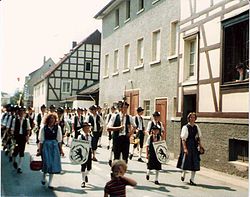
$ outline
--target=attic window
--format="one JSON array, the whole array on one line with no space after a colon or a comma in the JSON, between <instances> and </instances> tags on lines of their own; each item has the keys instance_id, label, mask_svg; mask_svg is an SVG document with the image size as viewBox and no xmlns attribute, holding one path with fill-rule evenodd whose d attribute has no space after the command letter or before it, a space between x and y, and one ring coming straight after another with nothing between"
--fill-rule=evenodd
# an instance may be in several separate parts
<instances>
[{"instance_id":1,"label":"attic window","mask_svg":"<svg viewBox=\"0 0 250 197\"><path fill-rule=\"evenodd\" d=\"M89 61L88 60L85 64L85 71L90 72L91 70L92 63Z\"/></svg>"}]
</instances>

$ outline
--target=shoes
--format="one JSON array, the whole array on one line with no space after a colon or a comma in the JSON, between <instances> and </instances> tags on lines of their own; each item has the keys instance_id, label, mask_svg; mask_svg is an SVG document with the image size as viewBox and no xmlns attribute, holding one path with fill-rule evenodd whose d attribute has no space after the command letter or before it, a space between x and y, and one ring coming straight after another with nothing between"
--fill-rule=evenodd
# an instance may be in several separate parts
<instances>
[{"instance_id":1,"label":"shoes","mask_svg":"<svg viewBox=\"0 0 250 197\"><path fill-rule=\"evenodd\" d=\"M88 176L85 176L85 182L88 183Z\"/></svg>"},{"instance_id":2,"label":"shoes","mask_svg":"<svg viewBox=\"0 0 250 197\"><path fill-rule=\"evenodd\" d=\"M13 162L13 166L16 170L17 168L17 162Z\"/></svg>"},{"instance_id":3,"label":"shoes","mask_svg":"<svg viewBox=\"0 0 250 197\"><path fill-rule=\"evenodd\" d=\"M140 158L137 160L140 162L145 162Z\"/></svg>"},{"instance_id":4,"label":"shoes","mask_svg":"<svg viewBox=\"0 0 250 197\"><path fill-rule=\"evenodd\" d=\"M161 184L157 181L153 182L157 185Z\"/></svg>"},{"instance_id":5,"label":"shoes","mask_svg":"<svg viewBox=\"0 0 250 197\"><path fill-rule=\"evenodd\" d=\"M133 154L130 154L129 157L130 161L133 157Z\"/></svg>"},{"instance_id":6,"label":"shoes","mask_svg":"<svg viewBox=\"0 0 250 197\"><path fill-rule=\"evenodd\" d=\"M21 174L22 172L21 168L18 168L17 171L17 173Z\"/></svg>"},{"instance_id":7,"label":"shoes","mask_svg":"<svg viewBox=\"0 0 250 197\"><path fill-rule=\"evenodd\" d=\"M111 149L110 148L110 146L107 146L107 150Z\"/></svg>"},{"instance_id":8,"label":"shoes","mask_svg":"<svg viewBox=\"0 0 250 197\"><path fill-rule=\"evenodd\" d=\"M94 161L98 161L94 156L92 160Z\"/></svg>"},{"instance_id":9,"label":"shoes","mask_svg":"<svg viewBox=\"0 0 250 197\"><path fill-rule=\"evenodd\" d=\"M110 168L112 164L112 160L109 160L109 163L108 161Z\"/></svg>"},{"instance_id":10,"label":"shoes","mask_svg":"<svg viewBox=\"0 0 250 197\"><path fill-rule=\"evenodd\" d=\"M43 185L45 185L45 181L42 180L41 183Z\"/></svg>"},{"instance_id":11,"label":"shoes","mask_svg":"<svg viewBox=\"0 0 250 197\"><path fill-rule=\"evenodd\" d=\"M55 188L52 186L48 186L49 189L53 190Z\"/></svg>"},{"instance_id":12,"label":"shoes","mask_svg":"<svg viewBox=\"0 0 250 197\"><path fill-rule=\"evenodd\" d=\"M102 145L98 145L98 147L102 148Z\"/></svg>"},{"instance_id":13,"label":"shoes","mask_svg":"<svg viewBox=\"0 0 250 197\"><path fill-rule=\"evenodd\" d=\"M198 184L194 183L190 178L190 185L196 186Z\"/></svg>"},{"instance_id":14,"label":"shoes","mask_svg":"<svg viewBox=\"0 0 250 197\"><path fill-rule=\"evenodd\" d=\"M182 176L181 177L181 181L184 181L185 178Z\"/></svg>"},{"instance_id":15,"label":"shoes","mask_svg":"<svg viewBox=\"0 0 250 197\"><path fill-rule=\"evenodd\" d=\"M81 187L84 188L85 188L85 182L82 182Z\"/></svg>"},{"instance_id":16,"label":"shoes","mask_svg":"<svg viewBox=\"0 0 250 197\"><path fill-rule=\"evenodd\" d=\"M149 175L146 175L146 180L149 180Z\"/></svg>"}]
</instances>

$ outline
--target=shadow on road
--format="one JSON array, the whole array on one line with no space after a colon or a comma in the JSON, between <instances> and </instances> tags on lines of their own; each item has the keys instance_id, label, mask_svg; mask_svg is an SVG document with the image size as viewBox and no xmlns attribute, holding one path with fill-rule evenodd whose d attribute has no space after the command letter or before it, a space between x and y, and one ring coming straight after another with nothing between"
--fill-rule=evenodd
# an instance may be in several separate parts
<instances>
[{"instance_id":1,"label":"shadow on road","mask_svg":"<svg viewBox=\"0 0 250 197\"><path fill-rule=\"evenodd\" d=\"M235 191L236 191L236 190L229 187L224 186L212 185L201 184L197 184L196 188L197 187L200 187L208 189L219 190L220 190Z\"/></svg>"}]
</instances>

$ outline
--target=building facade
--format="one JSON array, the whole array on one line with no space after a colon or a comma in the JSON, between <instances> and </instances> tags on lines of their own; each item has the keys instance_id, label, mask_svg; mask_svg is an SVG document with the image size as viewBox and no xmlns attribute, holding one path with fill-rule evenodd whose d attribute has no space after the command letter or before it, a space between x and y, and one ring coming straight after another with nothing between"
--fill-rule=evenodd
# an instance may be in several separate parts
<instances>
[{"instance_id":1,"label":"building facade","mask_svg":"<svg viewBox=\"0 0 250 197\"><path fill-rule=\"evenodd\" d=\"M85 89L90 87L99 83L100 62L101 38L101 33L97 30L78 44L73 41L73 47L68 54L67 54L53 67L45 73L43 80L38 81L35 85L34 90L34 107L36 111L39 111L40 106L43 104L49 106L53 104L57 107L61 106L64 107L66 106L71 107L88 107L94 103L95 105L95 101L92 96L86 96L80 97L78 94ZM72 97L75 99L67 99Z\"/></svg>"},{"instance_id":2,"label":"building facade","mask_svg":"<svg viewBox=\"0 0 250 197\"><path fill-rule=\"evenodd\" d=\"M34 83L35 85L38 81L42 80L42 78L47 71L56 64L54 62L50 57L47 61L45 56L44 59L43 64L41 67L29 74L30 75L25 77L25 82L23 90L23 102L25 106L29 106L33 107L33 93Z\"/></svg>"},{"instance_id":3,"label":"building facade","mask_svg":"<svg viewBox=\"0 0 250 197\"><path fill-rule=\"evenodd\" d=\"M161 112L161 119L165 127L168 130L171 118L175 112L174 106L176 101L177 91L177 28L179 16L179 1L171 0L129 0L125 1L110 1L94 18L102 20L102 36L101 61L102 67L100 81L100 105L109 107L116 103L120 100L125 99L130 104L129 111L130 115L136 115L136 109L140 106L145 109L144 118L146 123L151 117L152 113L156 110Z\"/></svg>"},{"instance_id":4,"label":"building facade","mask_svg":"<svg viewBox=\"0 0 250 197\"><path fill-rule=\"evenodd\" d=\"M178 74L177 115L173 122L173 135L178 136L180 127L186 123L186 117L188 113L192 111L197 112L198 117L197 121L201 129L203 135L202 140L206 150L206 154L202 156L202 162L203 166L246 177L248 176L248 139L249 123L248 119L249 109L249 66L248 62L249 58L249 2L246 0L202 0L204 1L193 0L189 1L181 0L181 11L179 27L179 42L178 53L179 59ZM173 143L175 155L178 155L179 145ZM241 64L243 77L239 77L241 72L236 66ZM175 137L177 141L179 137Z\"/></svg>"}]
</instances>

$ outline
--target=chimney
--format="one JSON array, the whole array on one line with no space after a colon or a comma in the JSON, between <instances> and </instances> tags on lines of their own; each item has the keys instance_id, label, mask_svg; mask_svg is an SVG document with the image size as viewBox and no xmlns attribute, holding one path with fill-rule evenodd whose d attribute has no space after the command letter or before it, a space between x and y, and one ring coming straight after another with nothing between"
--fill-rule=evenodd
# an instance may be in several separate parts
<instances>
[{"instance_id":1,"label":"chimney","mask_svg":"<svg viewBox=\"0 0 250 197\"><path fill-rule=\"evenodd\" d=\"M75 42L74 40L72 43L72 48L75 48L77 44L76 40Z\"/></svg>"},{"instance_id":2,"label":"chimney","mask_svg":"<svg viewBox=\"0 0 250 197\"><path fill-rule=\"evenodd\" d=\"M45 65L46 60L46 56L44 56L43 62Z\"/></svg>"}]
</instances>

